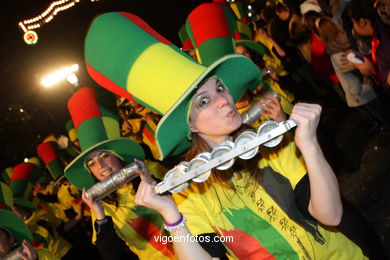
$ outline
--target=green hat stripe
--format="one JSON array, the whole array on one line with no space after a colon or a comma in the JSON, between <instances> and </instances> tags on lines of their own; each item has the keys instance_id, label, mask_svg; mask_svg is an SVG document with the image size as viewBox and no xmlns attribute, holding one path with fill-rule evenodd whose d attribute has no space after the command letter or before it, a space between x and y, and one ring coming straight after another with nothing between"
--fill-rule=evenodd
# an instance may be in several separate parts
<instances>
[{"instance_id":1,"label":"green hat stripe","mask_svg":"<svg viewBox=\"0 0 390 260\"><path fill-rule=\"evenodd\" d=\"M81 148L82 152L83 151L94 145L99 142L108 138L106 130L103 122L102 117L95 117L93 118L89 118L89 119L82 122L80 124L77 131Z\"/></svg>"},{"instance_id":2,"label":"green hat stripe","mask_svg":"<svg viewBox=\"0 0 390 260\"><path fill-rule=\"evenodd\" d=\"M204 42L198 47L201 60L203 65L208 66L218 59L226 55L235 53L235 49L234 40L231 38L222 37L218 37Z\"/></svg>"},{"instance_id":3,"label":"green hat stripe","mask_svg":"<svg viewBox=\"0 0 390 260\"><path fill-rule=\"evenodd\" d=\"M57 179L62 176L64 172L63 173L64 169L63 164L60 158L56 158L46 165L50 173L53 178L53 179Z\"/></svg>"},{"instance_id":4,"label":"green hat stripe","mask_svg":"<svg viewBox=\"0 0 390 260\"><path fill-rule=\"evenodd\" d=\"M88 33L85 44L85 56L88 63L91 66L96 70L101 72L117 84L121 86L125 86L127 77L129 70L137 60L137 58L150 46L160 41L148 34L145 38L145 31L124 16L118 13L109 13L95 19ZM104 61L100 58L103 51L110 57L110 62ZM125 53L121 51L127 47L131 45L131 51ZM95 41L98 41L105 44L96 45ZM115 23L117 27L113 30L112 24ZM122 33L127 31L131 31L131 33L125 34ZM142 38L142 44L138 43ZM95 46L89 49L88 46ZM117 64L114 66L111 64Z\"/></svg>"},{"instance_id":5,"label":"green hat stripe","mask_svg":"<svg viewBox=\"0 0 390 260\"><path fill-rule=\"evenodd\" d=\"M9 186L11 188L13 195L14 198L21 198L30 199L33 186L30 182L26 181L27 180L17 179L19 180L15 180L10 183Z\"/></svg>"}]
</instances>

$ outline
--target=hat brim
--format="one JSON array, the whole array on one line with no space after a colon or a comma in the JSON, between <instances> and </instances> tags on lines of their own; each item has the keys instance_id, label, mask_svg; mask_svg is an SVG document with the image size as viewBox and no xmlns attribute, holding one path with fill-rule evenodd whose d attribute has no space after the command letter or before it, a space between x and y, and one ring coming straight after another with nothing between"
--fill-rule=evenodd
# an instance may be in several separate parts
<instances>
[{"instance_id":1,"label":"hat brim","mask_svg":"<svg viewBox=\"0 0 390 260\"><path fill-rule=\"evenodd\" d=\"M20 198L21 197L17 198L14 198L13 203L15 205L19 205L27 208L34 211L37 210L36 206L29 200L24 198Z\"/></svg>"},{"instance_id":2,"label":"hat brim","mask_svg":"<svg viewBox=\"0 0 390 260\"><path fill-rule=\"evenodd\" d=\"M0 228L4 229L11 233L19 245L24 239L25 239L31 242L34 239L28 229L24 223L17 215L12 212L8 210L0 210Z\"/></svg>"},{"instance_id":3,"label":"hat brim","mask_svg":"<svg viewBox=\"0 0 390 260\"><path fill-rule=\"evenodd\" d=\"M112 151L122 159L126 163L132 163L135 157L140 160L144 160L145 158L144 152L141 146L135 142L127 138L120 137L113 139L109 139L99 143L91 147L84 151L70 163L69 163L65 169L65 175L68 180L76 187L80 190L84 188L88 189L97 182L89 171L85 167L84 163L87 156L92 152L99 150L107 150Z\"/></svg>"},{"instance_id":4,"label":"hat brim","mask_svg":"<svg viewBox=\"0 0 390 260\"><path fill-rule=\"evenodd\" d=\"M188 120L189 106L193 96L199 84L205 79L212 76L220 79L227 88L236 103L247 89L253 89L257 87L261 81L261 74L259 69L251 60L244 56L240 55L226 55L216 61L207 68L192 84L180 98L166 113L159 122L156 132L156 140L159 148L160 156L160 161L169 155L173 156L181 153L185 151L192 145L188 137L189 131Z\"/></svg>"}]
</instances>

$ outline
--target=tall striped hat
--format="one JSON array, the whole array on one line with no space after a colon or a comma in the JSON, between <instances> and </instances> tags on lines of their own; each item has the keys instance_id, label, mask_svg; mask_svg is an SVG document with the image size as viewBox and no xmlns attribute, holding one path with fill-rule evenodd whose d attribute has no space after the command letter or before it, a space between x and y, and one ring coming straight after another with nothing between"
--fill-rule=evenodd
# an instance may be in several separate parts
<instances>
[{"instance_id":1,"label":"tall striped hat","mask_svg":"<svg viewBox=\"0 0 390 260\"><path fill-rule=\"evenodd\" d=\"M256 66L248 59L240 55L225 56L207 67L199 64L155 31L141 19L133 14L122 12L111 12L97 17L91 25L85 41L85 54L87 69L90 75L97 83L116 94L128 99L132 98L141 104L163 116L158 125L156 132L156 139L161 160L169 154L173 155L181 153L190 147L188 120L189 104L198 85L206 78L212 76L218 77L229 90L235 100L239 100L245 89L257 83L260 72Z\"/></svg>"},{"instance_id":2,"label":"tall striped hat","mask_svg":"<svg viewBox=\"0 0 390 260\"><path fill-rule=\"evenodd\" d=\"M58 146L57 142L49 141L39 144L37 147L37 152L38 154L45 164L51 175L54 180L56 180L62 176L63 176L64 172L64 164L59 155Z\"/></svg>"},{"instance_id":3,"label":"tall striped hat","mask_svg":"<svg viewBox=\"0 0 390 260\"><path fill-rule=\"evenodd\" d=\"M13 170L12 176L10 180L9 185L12 191L14 199L14 204L24 206L34 210L36 209L30 200L31 200L32 192L33 187L42 174L42 170L36 165L32 163L27 163L23 162L15 166Z\"/></svg>"},{"instance_id":4,"label":"tall striped hat","mask_svg":"<svg viewBox=\"0 0 390 260\"><path fill-rule=\"evenodd\" d=\"M0 209L0 228L5 230L9 232L15 239L20 246L23 240L27 240L31 242L33 238L30 232L25 224L16 214L9 210Z\"/></svg>"},{"instance_id":5,"label":"tall striped hat","mask_svg":"<svg viewBox=\"0 0 390 260\"><path fill-rule=\"evenodd\" d=\"M186 21L186 28L188 35L191 40L192 44L195 48L196 55L199 63L208 66L220 58L226 55L235 53L234 36L235 31L237 31L236 26L236 21L228 6L214 3L203 3L196 7L189 15Z\"/></svg>"},{"instance_id":6,"label":"tall striped hat","mask_svg":"<svg viewBox=\"0 0 390 260\"><path fill-rule=\"evenodd\" d=\"M7 167L6 170L5 168L1 174L1 181L6 182L4 183L8 183L8 182L10 179L12 174L13 168L11 167Z\"/></svg>"},{"instance_id":7,"label":"tall striped hat","mask_svg":"<svg viewBox=\"0 0 390 260\"><path fill-rule=\"evenodd\" d=\"M117 114L116 99L113 94L101 88L95 89L88 87L82 87L75 92L68 102L68 109L71 115L78 136L82 151L80 155L76 157L73 161L69 163L65 169L65 175L73 185L80 189L90 187L96 182L94 178L86 167L85 162L86 157L92 152L99 150L110 150L125 162L130 163L136 158L142 160L144 159L144 152L140 145L130 139L120 137L120 133L119 118Z\"/></svg>"}]
</instances>

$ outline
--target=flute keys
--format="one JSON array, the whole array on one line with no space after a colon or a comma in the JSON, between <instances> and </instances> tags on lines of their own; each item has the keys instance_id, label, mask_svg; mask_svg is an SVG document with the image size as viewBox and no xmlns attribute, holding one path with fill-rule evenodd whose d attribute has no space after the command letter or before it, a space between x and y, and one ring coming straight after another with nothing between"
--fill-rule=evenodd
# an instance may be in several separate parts
<instances>
[{"instance_id":1,"label":"flute keys","mask_svg":"<svg viewBox=\"0 0 390 260\"><path fill-rule=\"evenodd\" d=\"M241 146L251 142L257 135L255 132L251 131L244 131L235 141L235 147ZM259 149L259 148L257 145L256 147L243 154L238 157L245 160L248 160L254 157L257 153Z\"/></svg>"},{"instance_id":2,"label":"flute keys","mask_svg":"<svg viewBox=\"0 0 390 260\"><path fill-rule=\"evenodd\" d=\"M257 135L259 136L263 135L279 126L279 123L275 121L271 120L267 120L269 121L266 121L259 127ZM282 140L283 139L283 135L280 135L263 144L264 146L269 147L274 147L278 145Z\"/></svg>"},{"instance_id":3,"label":"flute keys","mask_svg":"<svg viewBox=\"0 0 390 260\"><path fill-rule=\"evenodd\" d=\"M188 171L188 172L194 170L199 167L203 165L208 162L209 162L210 158L210 153L206 152L199 154L189 162ZM195 178L191 179L195 182L202 182L208 179L211 173L211 170L208 170Z\"/></svg>"},{"instance_id":4,"label":"flute keys","mask_svg":"<svg viewBox=\"0 0 390 260\"><path fill-rule=\"evenodd\" d=\"M234 143L230 141L227 141L222 144L214 148L212 152L211 153L211 159L215 159L222 156L233 149L234 147ZM235 158L232 158L232 159L216 167L216 169L221 170L225 170L229 168L234 164L235 160Z\"/></svg>"},{"instance_id":5,"label":"flute keys","mask_svg":"<svg viewBox=\"0 0 390 260\"><path fill-rule=\"evenodd\" d=\"M186 173L188 169L188 162L181 162L176 166L167 172L167 173L164 178L164 182L169 183L167 184L173 187L170 190L171 193L178 193L188 188L189 184L187 182L179 185L176 184L176 179L186 174Z\"/></svg>"}]
</instances>

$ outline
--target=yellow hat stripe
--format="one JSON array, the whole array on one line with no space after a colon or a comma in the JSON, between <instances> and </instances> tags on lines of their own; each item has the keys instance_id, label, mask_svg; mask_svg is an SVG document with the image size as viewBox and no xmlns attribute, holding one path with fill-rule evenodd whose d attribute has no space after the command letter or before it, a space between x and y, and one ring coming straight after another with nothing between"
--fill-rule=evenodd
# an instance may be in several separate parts
<instances>
[{"instance_id":1,"label":"yellow hat stripe","mask_svg":"<svg viewBox=\"0 0 390 260\"><path fill-rule=\"evenodd\" d=\"M68 133L70 140L73 142L78 139L77 133L75 128L71 129Z\"/></svg>"},{"instance_id":2,"label":"yellow hat stripe","mask_svg":"<svg viewBox=\"0 0 390 260\"><path fill-rule=\"evenodd\" d=\"M207 68L186 57L183 60L183 55L178 55L178 52L172 47L159 42L151 46L141 54L129 72L127 82L127 91L131 93L136 100L148 100L148 106L163 114L165 114L177 101L180 97L188 88ZM164 93L163 98L161 93Z\"/></svg>"},{"instance_id":3,"label":"yellow hat stripe","mask_svg":"<svg viewBox=\"0 0 390 260\"><path fill-rule=\"evenodd\" d=\"M107 139L116 138L120 137L119 132L120 134L120 131L118 121L113 118L109 117L102 117L101 119L103 123L107 135Z\"/></svg>"}]
</instances>

